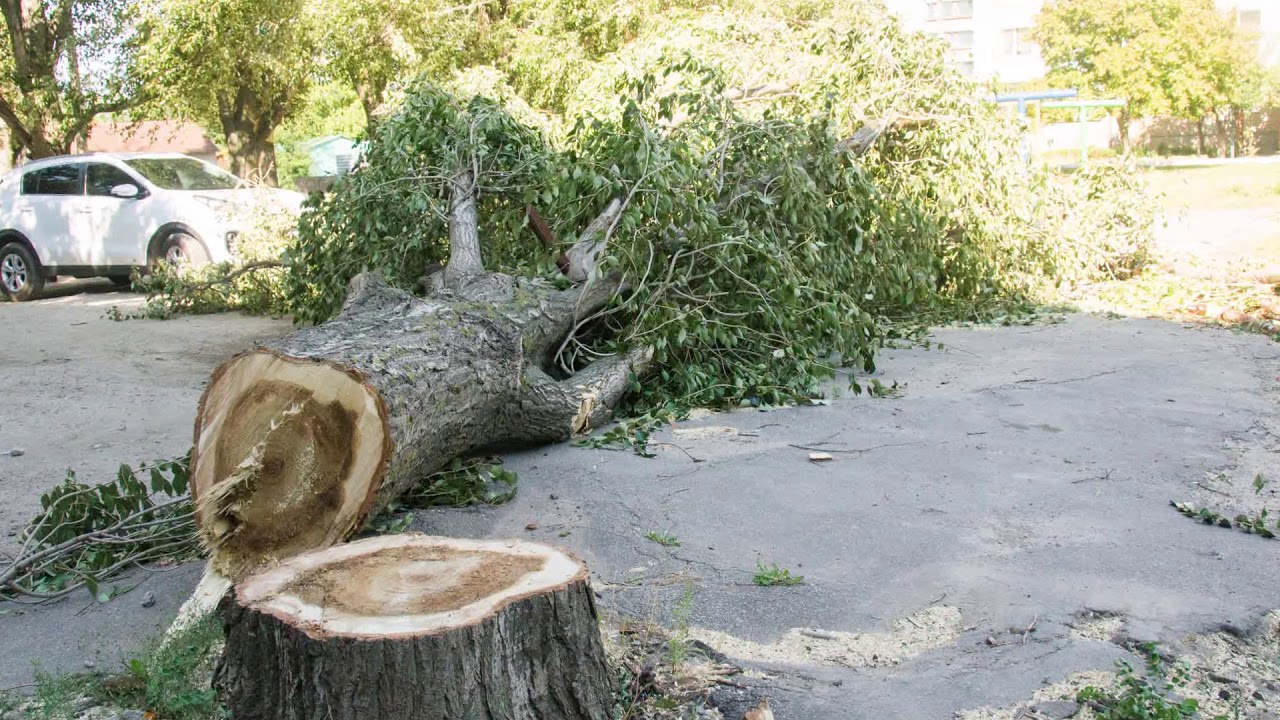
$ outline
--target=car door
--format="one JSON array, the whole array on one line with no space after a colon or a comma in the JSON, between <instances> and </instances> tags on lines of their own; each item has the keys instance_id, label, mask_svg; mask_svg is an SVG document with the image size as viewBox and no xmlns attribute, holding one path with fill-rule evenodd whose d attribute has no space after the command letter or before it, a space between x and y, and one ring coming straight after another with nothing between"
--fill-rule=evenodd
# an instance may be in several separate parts
<instances>
[{"instance_id":1,"label":"car door","mask_svg":"<svg viewBox=\"0 0 1280 720\"><path fill-rule=\"evenodd\" d=\"M26 228L24 233L36 248L42 262L47 265L94 265L93 247L86 235L88 216L83 203L83 163L66 163L37 168L24 174L21 189L22 200L21 210Z\"/></svg>"},{"instance_id":2,"label":"car door","mask_svg":"<svg viewBox=\"0 0 1280 720\"><path fill-rule=\"evenodd\" d=\"M102 245L105 264L113 266L145 265L151 230L148 208L152 204L142 182L123 169L110 163L88 162L86 166L86 190L85 203L89 209L94 233ZM140 193L131 199L112 195L112 189L123 185L134 185Z\"/></svg>"}]
</instances>

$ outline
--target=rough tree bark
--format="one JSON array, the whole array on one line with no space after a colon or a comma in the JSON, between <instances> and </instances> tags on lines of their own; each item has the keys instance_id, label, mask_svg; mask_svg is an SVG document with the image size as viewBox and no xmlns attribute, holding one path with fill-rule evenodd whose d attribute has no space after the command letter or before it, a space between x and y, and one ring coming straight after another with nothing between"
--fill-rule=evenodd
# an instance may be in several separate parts
<instances>
[{"instance_id":1,"label":"rough tree bark","mask_svg":"<svg viewBox=\"0 0 1280 720\"><path fill-rule=\"evenodd\" d=\"M269 98L260 96L248 88L237 88L233 96L219 97L219 117L227 144L230 169L236 176L255 182L278 186L278 173L273 137L275 130L283 121L287 104L290 98L288 92Z\"/></svg>"},{"instance_id":2,"label":"rough tree bark","mask_svg":"<svg viewBox=\"0 0 1280 720\"><path fill-rule=\"evenodd\" d=\"M524 541L480 541L397 534L306 553L242 582L222 605L227 644L213 680L224 703L237 720L363 720L369 718L401 718L411 720L604 720L611 705L609 677L587 570L577 559L552 547Z\"/></svg>"},{"instance_id":3,"label":"rough tree bark","mask_svg":"<svg viewBox=\"0 0 1280 720\"><path fill-rule=\"evenodd\" d=\"M211 551L215 568L234 580L267 563L345 540L406 490L454 458L487 446L536 444L567 439L607 421L634 373L643 373L653 355L647 348L599 360L568 378L556 370L556 358L566 337L609 301L619 286L608 278L560 291L542 282L485 272L481 266L473 179L464 170L453 177L450 228L452 255L448 267L428 278L429 294L423 299L387 286L377 274L356 276L339 316L231 359L216 370L197 408L191 482L202 539ZM581 251L566 272L572 277L589 277L597 253ZM609 222L597 221L579 242L591 249L607 241Z\"/></svg>"}]
</instances>

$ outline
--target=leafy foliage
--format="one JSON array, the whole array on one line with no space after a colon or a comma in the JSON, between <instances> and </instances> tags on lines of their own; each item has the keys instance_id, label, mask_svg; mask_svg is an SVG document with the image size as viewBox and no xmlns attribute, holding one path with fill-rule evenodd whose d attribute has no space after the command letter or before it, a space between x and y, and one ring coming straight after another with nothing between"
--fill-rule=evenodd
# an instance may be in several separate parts
<instances>
[{"instance_id":1,"label":"leafy foliage","mask_svg":"<svg viewBox=\"0 0 1280 720\"><path fill-rule=\"evenodd\" d=\"M114 481L92 486L81 483L70 470L64 482L41 496L41 511L19 538L20 549L12 563L0 570L0 596L19 594L44 598L62 596L84 585L99 602L107 602L118 590L101 586L102 582L123 570L157 560L178 561L199 555L188 488L189 455L181 458L134 467L121 465Z\"/></svg>"},{"instance_id":2,"label":"leafy foliage","mask_svg":"<svg viewBox=\"0 0 1280 720\"><path fill-rule=\"evenodd\" d=\"M665 531L650 531L643 536L652 542L656 543L665 547L679 547L681 543L678 538L669 532Z\"/></svg>"},{"instance_id":3,"label":"leafy foliage","mask_svg":"<svg viewBox=\"0 0 1280 720\"><path fill-rule=\"evenodd\" d=\"M1121 115L1122 133L1130 116L1170 114L1195 120L1228 107L1252 108L1261 100L1263 75L1255 54L1231 15L1218 9L1212 0L1054 0L1046 4L1036 20L1035 35L1050 71L1049 80L1060 87L1078 87L1088 96L1117 96L1128 100L1129 106Z\"/></svg>"},{"instance_id":4,"label":"leafy foliage","mask_svg":"<svg viewBox=\"0 0 1280 720\"><path fill-rule=\"evenodd\" d=\"M272 134L288 115L295 111L311 82L315 43L305 0L282 0L266 3L249 0L225 0L213 3L196 0L147 0L143 5L147 40L140 63L152 74L151 85L165 92L156 96L157 113L181 112L223 132L232 171L243 178L275 184L277 175Z\"/></svg>"},{"instance_id":5,"label":"leafy foliage","mask_svg":"<svg viewBox=\"0 0 1280 720\"><path fill-rule=\"evenodd\" d=\"M478 457L467 459L455 458L449 466L430 475L401 498L402 507L419 508L438 506L463 507L478 504L501 504L513 498L517 492L518 474L501 468L501 459L492 457Z\"/></svg>"},{"instance_id":6,"label":"leafy foliage","mask_svg":"<svg viewBox=\"0 0 1280 720\"><path fill-rule=\"evenodd\" d=\"M196 268L177 267L162 263L146 275L135 275L134 286L146 294L146 304L140 313L141 317L165 319L180 315L232 311L239 311L254 315L284 315L287 311L281 290L284 274L282 264L297 232L297 215L293 212L263 203L253 207L246 216L245 229L240 235L236 249L238 261L212 264Z\"/></svg>"},{"instance_id":7,"label":"leafy foliage","mask_svg":"<svg viewBox=\"0 0 1280 720\"><path fill-rule=\"evenodd\" d=\"M1189 684L1189 668L1179 664L1169 670L1153 645L1147 644L1141 648L1146 655L1146 673L1141 675L1136 672L1131 664L1124 660L1117 661L1118 672L1115 689L1103 689L1093 686L1086 687L1078 693L1077 700L1100 708L1096 715L1100 720L1185 720L1197 717L1200 703L1193 699L1177 699L1173 696Z\"/></svg>"},{"instance_id":8,"label":"leafy foliage","mask_svg":"<svg viewBox=\"0 0 1280 720\"><path fill-rule=\"evenodd\" d=\"M1234 521L1218 512L1206 507L1197 508L1194 504L1171 501L1171 505L1179 512L1185 516L1203 523L1229 529L1234 527L1244 532L1275 540L1280 534L1280 516L1274 515L1265 507L1251 514L1237 514ZM1269 481L1260 473L1255 475L1252 485L1256 495L1261 495L1264 489L1269 485Z\"/></svg>"},{"instance_id":9,"label":"leafy foliage","mask_svg":"<svg viewBox=\"0 0 1280 720\"><path fill-rule=\"evenodd\" d=\"M139 103L145 93L136 70L136 5L124 0L13 0L7 2L2 21L5 32L0 36L0 115L5 122L14 159L22 152L35 159L69 153L72 141L84 134L95 117L102 112L118 112Z\"/></svg>"},{"instance_id":10,"label":"leafy foliage","mask_svg":"<svg viewBox=\"0 0 1280 720\"><path fill-rule=\"evenodd\" d=\"M410 89L400 111L379 125L364 167L305 213L284 290L296 318L322 322L338 309L347 280L362 269L379 268L395 286L414 289L425 272L448 257L445 224L449 177L475 160L481 178L480 231L489 267L554 280L553 260L611 199L625 200L626 209L614 227L604 271L619 276L630 290L583 332L568 339L557 363L569 372L598 356L641 345L654 347L658 370L651 382L633 384L633 412L693 405L773 404L810 398L839 365L873 369L875 353L887 342L925 321L980 318L1011 304L1026 306L1052 285L1131 271L1143 263L1153 217L1135 176L1124 169L1098 168L1063 179L1021 162L1018 131L945 65L939 45L903 31L892 18L857 3L824 16L826 4L794 25L795 4L776 9L746 5L697 15L692 51L676 51L677 35L643 36L592 66L591 108L574 110L549 129L526 120L520 104L448 92L425 81ZM786 92L743 103L747 71L776 72ZM887 125L881 142L859 157L847 140L870 119ZM561 246L545 248L524 225L529 204L549 220ZM772 68L747 51L791 58ZM742 26L713 24L744 16L753 21ZM620 44L633 31L618 29Z\"/></svg>"},{"instance_id":11,"label":"leafy foliage","mask_svg":"<svg viewBox=\"0 0 1280 720\"><path fill-rule=\"evenodd\" d=\"M803 584L804 576L792 575L789 569L781 568L776 564L767 567L762 561L758 560L756 573L753 577L753 584L760 586L791 586Z\"/></svg>"},{"instance_id":12,"label":"leafy foliage","mask_svg":"<svg viewBox=\"0 0 1280 720\"><path fill-rule=\"evenodd\" d=\"M582 447L611 450L629 450L642 457L651 458L656 456L649 450L650 438L653 432L674 422L679 418L680 414L668 407L648 412L634 417L621 420L608 430L577 440L576 444Z\"/></svg>"},{"instance_id":13,"label":"leafy foliage","mask_svg":"<svg viewBox=\"0 0 1280 720\"><path fill-rule=\"evenodd\" d=\"M35 695L26 717L70 720L85 715L83 701L87 699L104 707L144 708L146 717L170 720L217 720L227 717L225 710L218 704L211 683L213 668L223 643L221 620L216 614L209 614L184 626L169 636L153 641L145 652L127 661L125 672L106 675L88 674L53 674L37 672Z\"/></svg>"}]
</instances>

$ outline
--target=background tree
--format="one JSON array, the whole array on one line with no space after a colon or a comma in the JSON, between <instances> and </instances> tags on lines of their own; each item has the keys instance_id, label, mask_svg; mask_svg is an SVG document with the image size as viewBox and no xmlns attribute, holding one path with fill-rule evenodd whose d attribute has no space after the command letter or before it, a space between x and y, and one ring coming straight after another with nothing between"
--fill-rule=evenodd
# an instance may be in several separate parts
<instances>
[{"instance_id":1,"label":"background tree","mask_svg":"<svg viewBox=\"0 0 1280 720\"><path fill-rule=\"evenodd\" d=\"M170 113L175 109L223 132L231 170L239 176L273 184L277 182L274 133L287 116L296 109L312 81L315 68L314 35L305 0L219 0L150 0L147 17L148 35L144 63L154 74L152 82L164 90L158 112Z\"/></svg>"},{"instance_id":2,"label":"background tree","mask_svg":"<svg viewBox=\"0 0 1280 720\"><path fill-rule=\"evenodd\" d=\"M316 20L317 42L325 72L332 78L346 83L357 95L369 126L373 125L376 111L385 103L387 89L395 82L423 72L442 80L461 67L487 61L497 54L503 32L499 23L497 2L450 3L437 0L314 0L308 12Z\"/></svg>"},{"instance_id":3,"label":"background tree","mask_svg":"<svg viewBox=\"0 0 1280 720\"><path fill-rule=\"evenodd\" d=\"M1086 95L1123 97L1130 102L1118 113L1123 150L1128 151L1130 119L1135 116L1169 114L1198 119L1225 92L1239 95L1241 73L1229 68L1231 62L1250 63L1250 59L1239 54L1241 44L1230 20L1216 9L1212 0L1050 0L1037 18L1035 34L1054 83L1077 87Z\"/></svg>"},{"instance_id":4,"label":"background tree","mask_svg":"<svg viewBox=\"0 0 1280 720\"><path fill-rule=\"evenodd\" d=\"M131 73L134 58L133 5L123 0L3 0L0 4L6 33L0 41L0 115L11 133L10 147L14 159L24 153L32 159L67 153L75 137L85 134L96 115L127 109L140 100L140 87Z\"/></svg>"}]
</instances>

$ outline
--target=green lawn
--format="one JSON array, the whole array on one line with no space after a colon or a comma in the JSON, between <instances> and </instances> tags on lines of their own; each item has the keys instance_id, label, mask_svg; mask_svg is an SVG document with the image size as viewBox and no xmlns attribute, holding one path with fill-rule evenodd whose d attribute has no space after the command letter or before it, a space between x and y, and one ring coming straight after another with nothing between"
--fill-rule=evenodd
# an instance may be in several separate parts
<instances>
[{"instance_id":1,"label":"green lawn","mask_svg":"<svg viewBox=\"0 0 1280 720\"><path fill-rule=\"evenodd\" d=\"M1164 193L1166 206L1170 210L1189 209L1225 209L1280 208L1280 164L1239 164L1240 165L1184 168L1154 168L1148 171L1148 178L1154 190Z\"/></svg>"}]
</instances>

